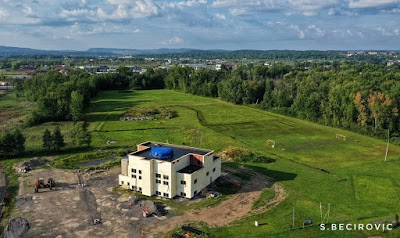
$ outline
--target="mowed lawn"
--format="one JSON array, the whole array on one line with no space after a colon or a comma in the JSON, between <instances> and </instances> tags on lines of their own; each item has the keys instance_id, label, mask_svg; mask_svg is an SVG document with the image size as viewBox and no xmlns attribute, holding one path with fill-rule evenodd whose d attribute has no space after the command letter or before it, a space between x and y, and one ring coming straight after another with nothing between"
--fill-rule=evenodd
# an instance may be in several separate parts
<instances>
[{"instance_id":1,"label":"mowed lawn","mask_svg":"<svg viewBox=\"0 0 400 238\"><path fill-rule=\"evenodd\" d=\"M384 141L345 131L271 113L249 107L233 105L216 99L200 97L167 90L153 90L149 91L117 92L102 92L93 100L85 118L89 123L88 129L92 136L92 146L98 148L119 148L134 147L138 143L150 140L180 144L212 149L218 152L229 146L246 147L277 160L269 164L245 164L250 167L273 178L284 186L288 198L278 206L268 212L239 221L225 228L211 228L208 232L217 237L258 237L262 236L279 237L365 237L375 235L386 237L400 237L400 231L385 232L363 231L320 231L317 224L301 230L303 220L310 219L316 224L321 223L320 204L321 202L324 216L330 203L329 222L365 223L394 218L396 214L400 214L400 206L397 201L400 194L398 176L400 169L400 147L390 145L388 162L384 162L386 145ZM120 121L119 119L128 110L140 107L166 107L179 113L177 118L146 121ZM336 140L336 134L346 135L347 141ZM291 230L293 208L295 208L295 228ZM275 140L275 149L268 144L267 140ZM266 225L254 227L254 220ZM116 144L107 145L112 139ZM196 141L191 135L196 132Z\"/></svg>"}]
</instances>

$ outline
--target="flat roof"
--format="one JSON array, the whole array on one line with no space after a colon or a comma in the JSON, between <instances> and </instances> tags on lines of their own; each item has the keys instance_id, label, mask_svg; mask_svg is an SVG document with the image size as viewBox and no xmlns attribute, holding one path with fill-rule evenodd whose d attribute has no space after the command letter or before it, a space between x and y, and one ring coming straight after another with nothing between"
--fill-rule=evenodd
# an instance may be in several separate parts
<instances>
[{"instance_id":1,"label":"flat roof","mask_svg":"<svg viewBox=\"0 0 400 238\"><path fill-rule=\"evenodd\" d=\"M202 168L202 167L194 165L190 165L178 171L178 173L191 174L197 171Z\"/></svg>"},{"instance_id":2,"label":"flat roof","mask_svg":"<svg viewBox=\"0 0 400 238\"><path fill-rule=\"evenodd\" d=\"M171 162L185 155L190 154L196 154L204 156L205 155L213 151L209 150L203 149L200 149L191 147L176 145L164 143L152 142L146 142L139 145L150 147L146 149L141 151L138 151L131 153L133 155L143 157L149 160L153 159ZM173 155L171 158L167 159L161 159L157 158L152 155L151 150L152 147L164 147L171 148L173 151Z\"/></svg>"}]
</instances>

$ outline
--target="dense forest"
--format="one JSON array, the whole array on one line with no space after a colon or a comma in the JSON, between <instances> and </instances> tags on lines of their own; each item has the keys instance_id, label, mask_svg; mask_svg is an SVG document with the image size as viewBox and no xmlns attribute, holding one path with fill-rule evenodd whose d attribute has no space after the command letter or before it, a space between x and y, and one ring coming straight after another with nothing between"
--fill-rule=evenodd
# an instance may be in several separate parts
<instances>
[{"instance_id":1,"label":"dense forest","mask_svg":"<svg viewBox=\"0 0 400 238\"><path fill-rule=\"evenodd\" d=\"M137 74L125 67L119 67L116 74L103 74L93 75L81 70L71 70L65 75L53 70L45 74L38 74L30 79L20 82L17 86L18 92L28 99L37 102L37 108L28 120L28 124L32 125L47 121L68 120L78 121L82 119L84 110L89 103L91 98L101 90L130 89L157 89L164 88L209 97L218 97L223 100L237 104L253 105L260 108L323 124L342 128L378 137L385 138L388 128L394 141L398 138L400 129L399 110L400 96L400 69L398 65L389 66L365 62L327 62L316 63L297 63L293 64L276 63L270 66L249 64L239 66L234 69L223 69L219 71L208 69L195 70L189 67L174 67L169 70L149 68L145 74Z\"/></svg>"},{"instance_id":2,"label":"dense forest","mask_svg":"<svg viewBox=\"0 0 400 238\"><path fill-rule=\"evenodd\" d=\"M262 65L247 65L241 66L231 71L227 70L218 71L206 70L194 71L188 68L175 68L171 70L165 80L166 88L204 96L219 97L224 100L237 104L255 104L261 108L323 124L347 129L365 134L376 136L384 138L388 128L394 140L399 134L399 125L400 79L400 71L398 66L387 67L386 65L366 63L348 63L319 64L305 67L299 65L291 66L283 64L275 64L269 67Z\"/></svg>"}]
</instances>

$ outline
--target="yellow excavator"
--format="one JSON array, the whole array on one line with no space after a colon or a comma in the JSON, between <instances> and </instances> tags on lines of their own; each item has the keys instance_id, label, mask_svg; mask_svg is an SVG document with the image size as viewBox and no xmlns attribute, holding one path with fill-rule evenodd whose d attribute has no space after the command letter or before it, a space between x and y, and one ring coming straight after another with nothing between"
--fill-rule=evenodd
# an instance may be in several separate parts
<instances>
[{"instance_id":1,"label":"yellow excavator","mask_svg":"<svg viewBox=\"0 0 400 238\"><path fill-rule=\"evenodd\" d=\"M45 183L43 178L40 178L35 181L34 189L35 187L35 193L39 192L39 188L49 188L51 191L54 186L55 188L55 183L54 179L50 178L48 179L47 183Z\"/></svg>"}]
</instances>

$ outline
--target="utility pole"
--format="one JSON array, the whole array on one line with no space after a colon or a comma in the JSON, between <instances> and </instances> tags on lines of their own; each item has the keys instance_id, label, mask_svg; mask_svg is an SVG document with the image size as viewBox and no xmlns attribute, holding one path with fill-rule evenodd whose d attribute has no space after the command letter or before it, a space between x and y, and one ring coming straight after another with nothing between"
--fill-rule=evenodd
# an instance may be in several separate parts
<instances>
[{"instance_id":1,"label":"utility pole","mask_svg":"<svg viewBox=\"0 0 400 238\"><path fill-rule=\"evenodd\" d=\"M295 208L293 207L292 221L292 227L294 230L295 213Z\"/></svg>"},{"instance_id":2,"label":"utility pole","mask_svg":"<svg viewBox=\"0 0 400 238\"><path fill-rule=\"evenodd\" d=\"M321 225L323 221L322 207L322 203L320 201L320 211L321 221Z\"/></svg>"},{"instance_id":3,"label":"utility pole","mask_svg":"<svg viewBox=\"0 0 400 238\"><path fill-rule=\"evenodd\" d=\"M388 130L388 137L386 150L385 159L385 163L387 160L387 158L389 146L389 138L390 140L389 132L389 128Z\"/></svg>"}]
</instances>

